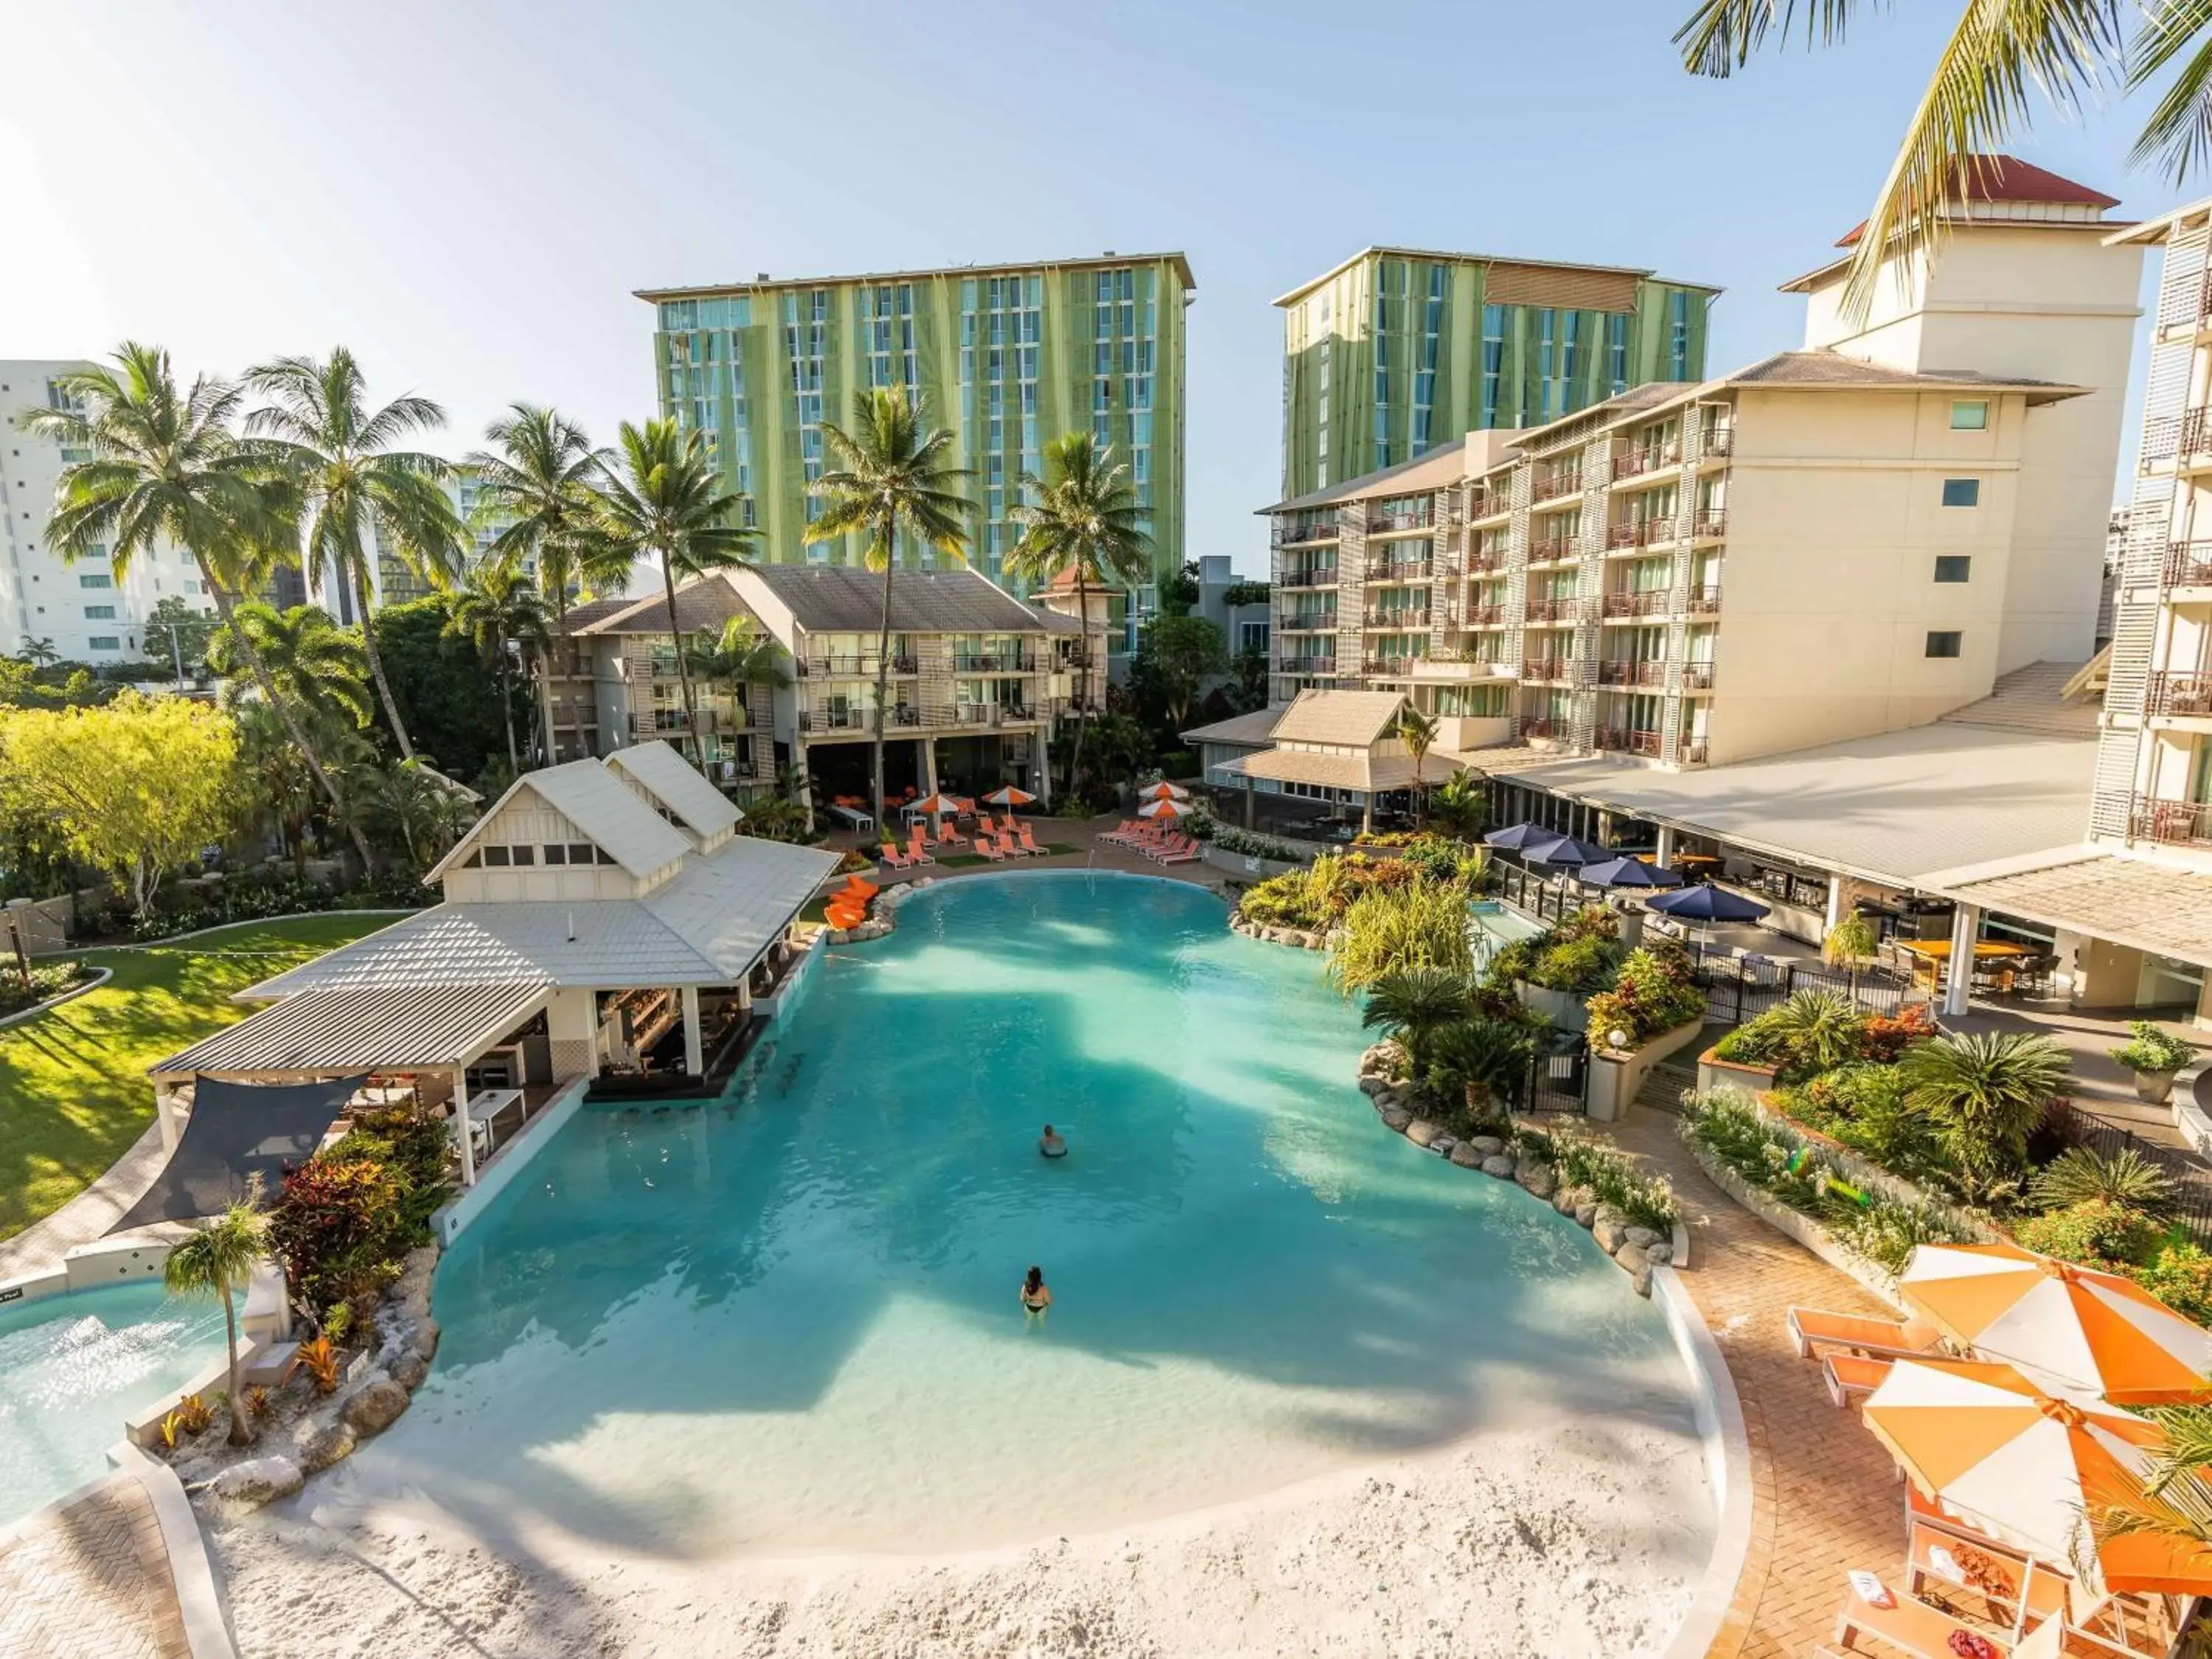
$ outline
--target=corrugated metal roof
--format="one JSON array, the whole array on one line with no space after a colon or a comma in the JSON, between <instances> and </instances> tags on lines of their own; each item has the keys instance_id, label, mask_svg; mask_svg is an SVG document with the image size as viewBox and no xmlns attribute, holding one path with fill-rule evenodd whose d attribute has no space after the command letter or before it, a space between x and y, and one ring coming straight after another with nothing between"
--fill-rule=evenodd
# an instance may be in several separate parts
<instances>
[{"instance_id":1,"label":"corrugated metal roof","mask_svg":"<svg viewBox=\"0 0 2212 1659\"><path fill-rule=\"evenodd\" d=\"M1415 768L1412 757L1330 753L1314 750L1269 749L1223 763L1217 769L1232 775L1368 793L1403 789L1413 784ZM1456 764L1432 753L1424 769L1425 780L1434 783L1457 769Z\"/></svg>"},{"instance_id":2,"label":"corrugated metal roof","mask_svg":"<svg viewBox=\"0 0 2212 1659\"><path fill-rule=\"evenodd\" d=\"M356 985L319 987L278 1003L148 1068L149 1077L178 1078L200 1073L311 1074L459 1066L538 1012L552 988L542 981L532 983Z\"/></svg>"},{"instance_id":3,"label":"corrugated metal roof","mask_svg":"<svg viewBox=\"0 0 2212 1659\"><path fill-rule=\"evenodd\" d=\"M1037 613L974 570L898 570L892 574L891 623L895 632L1036 632L1047 629ZM881 624L884 574L854 567L763 564L748 572L791 611L799 626L809 632L875 632Z\"/></svg>"},{"instance_id":4,"label":"corrugated metal roof","mask_svg":"<svg viewBox=\"0 0 2212 1659\"><path fill-rule=\"evenodd\" d=\"M630 874L641 878L684 858L692 843L596 759L581 759L524 774L424 878L427 884L465 860L520 791L532 791L577 826Z\"/></svg>"},{"instance_id":5,"label":"corrugated metal roof","mask_svg":"<svg viewBox=\"0 0 2212 1659\"><path fill-rule=\"evenodd\" d=\"M2079 839L2087 823L2095 741L1941 723L1710 769L1669 772L1598 757L1522 764L1522 757L1486 758L1485 769L1493 775L1619 810L1656 817L1750 848L1903 887L1929 873L2001 860Z\"/></svg>"},{"instance_id":6,"label":"corrugated metal roof","mask_svg":"<svg viewBox=\"0 0 2212 1659\"><path fill-rule=\"evenodd\" d=\"M677 587L676 613L679 631L684 634L708 632L719 634L722 625L733 617L751 613L723 574L714 573L692 580ZM671 635L666 594L656 592L625 601L571 630L582 634Z\"/></svg>"},{"instance_id":7,"label":"corrugated metal roof","mask_svg":"<svg viewBox=\"0 0 2212 1659\"><path fill-rule=\"evenodd\" d=\"M605 764L635 779L702 838L733 829L742 816L738 808L664 740L653 740L616 751Z\"/></svg>"},{"instance_id":8,"label":"corrugated metal roof","mask_svg":"<svg viewBox=\"0 0 2212 1659\"><path fill-rule=\"evenodd\" d=\"M2037 867L1976 878L1937 878L1936 891L1965 902L2157 954L2212 966L2212 874L2079 846L2053 850L2051 860Z\"/></svg>"},{"instance_id":9,"label":"corrugated metal roof","mask_svg":"<svg viewBox=\"0 0 2212 1659\"><path fill-rule=\"evenodd\" d=\"M1267 744L1286 705L1275 706L1237 715L1215 723L1182 732L1178 735L1185 744L1208 742L1259 745Z\"/></svg>"},{"instance_id":10,"label":"corrugated metal roof","mask_svg":"<svg viewBox=\"0 0 2212 1659\"><path fill-rule=\"evenodd\" d=\"M1271 733L1275 742L1305 742L1366 747L1382 737L1395 720L1407 699L1399 692L1311 690L1301 691L1281 714Z\"/></svg>"}]
</instances>

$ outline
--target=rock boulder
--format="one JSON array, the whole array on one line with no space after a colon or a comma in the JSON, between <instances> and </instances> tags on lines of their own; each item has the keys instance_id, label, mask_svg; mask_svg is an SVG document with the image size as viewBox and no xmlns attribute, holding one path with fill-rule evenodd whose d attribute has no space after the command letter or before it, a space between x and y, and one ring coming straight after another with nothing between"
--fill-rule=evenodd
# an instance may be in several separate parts
<instances>
[{"instance_id":1,"label":"rock boulder","mask_svg":"<svg viewBox=\"0 0 2212 1659\"><path fill-rule=\"evenodd\" d=\"M429 1363L418 1353L410 1350L398 1357L392 1364L390 1369L392 1380L410 1391L419 1387L427 1376Z\"/></svg>"},{"instance_id":2,"label":"rock boulder","mask_svg":"<svg viewBox=\"0 0 2212 1659\"><path fill-rule=\"evenodd\" d=\"M1405 1127L1406 1137L1418 1146L1427 1146L1433 1141L1440 1132L1439 1126L1425 1118L1413 1117Z\"/></svg>"},{"instance_id":3,"label":"rock boulder","mask_svg":"<svg viewBox=\"0 0 2212 1659\"><path fill-rule=\"evenodd\" d=\"M343 1410L343 1421L357 1436L367 1437L380 1432L406 1411L411 1400L406 1389L387 1376L374 1379L348 1400Z\"/></svg>"},{"instance_id":4,"label":"rock boulder","mask_svg":"<svg viewBox=\"0 0 2212 1659\"><path fill-rule=\"evenodd\" d=\"M1610 1255L1617 1255L1626 1243L1626 1226L1616 1214L1601 1206L1595 1213L1591 1224L1592 1233L1600 1247Z\"/></svg>"},{"instance_id":5,"label":"rock boulder","mask_svg":"<svg viewBox=\"0 0 2212 1659\"><path fill-rule=\"evenodd\" d=\"M1413 1121L1412 1114L1402 1107L1395 1105L1382 1107L1380 1115L1386 1126L1395 1131L1404 1132Z\"/></svg>"},{"instance_id":6,"label":"rock boulder","mask_svg":"<svg viewBox=\"0 0 2212 1659\"><path fill-rule=\"evenodd\" d=\"M425 1317L417 1324L411 1351L427 1361L434 1357L441 1336L441 1328L434 1318Z\"/></svg>"},{"instance_id":7,"label":"rock boulder","mask_svg":"<svg viewBox=\"0 0 2212 1659\"><path fill-rule=\"evenodd\" d=\"M1626 1242L1643 1249L1648 1249L1660 1241L1661 1235L1650 1228L1636 1224L1631 1224L1625 1228L1625 1237Z\"/></svg>"},{"instance_id":8,"label":"rock boulder","mask_svg":"<svg viewBox=\"0 0 2212 1659\"><path fill-rule=\"evenodd\" d=\"M298 1492L305 1481L301 1467L290 1458L279 1455L270 1455L241 1461L219 1472L207 1487L212 1497L228 1504L256 1507Z\"/></svg>"},{"instance_id":9,"label":"rock boulder","mask_svg":"<svg viewBox=\"0 0 2212 1659\"><path fill-rule=\"evenodd\" d=\"M1480 1167L1485 1174L1501 1179L1510 1179L1515 1173L1516 1163L1511 1157L1500 1153L1486 1158Z\"/></svg>"},{"instance_id":10,"label":"rock boulder","mask_svg":"<svg viewBox=\"0 0 2212 1659\"><path fill-rule=\"evenodd\" d=\"M1471 1142L1462 1140L1455 1144L1449 1155L1451 1162L1462 1168L1479 1168L1483 1161L1482 1157Z\"/></svg>"},{"instance_id":11,"label":"rock boulder","mask_svg":"<svg viewBox=\"0 0 2212 1659\"><path fill-rule=\"evenodd\" d=\"M312 1473L325 1468L349 1455L358 1443L355 1431L342 1419L321 1424L300 1436L296 1440L298 1462L304 1470Z\"/></svg>"},{"instance_id":12,"label":"rock boulder","mask_svg":"<svg viewBox=\"0 0 2212 1659\"><path fill-rule=\"evenodd\" d=\"M1518 1162L1514 1178L1517 1183L1538 1198L1549 1198L1553 1189L1556 1176L1549 1164L1533 1159Z\"/></svg>"},{"instance_id":13,"label":"rock boulder","mask_svg":"<svg viewBox=\"0 0 2212 1659\"><path fill-rule=\"evenodd\" d=\"M1505 1151L1505 1142L1500 1138L1485 1135L1478 1135L1471 1138L1471 1145L1486 1158L1501 1154Z\"/></svg>"}]
</instances>

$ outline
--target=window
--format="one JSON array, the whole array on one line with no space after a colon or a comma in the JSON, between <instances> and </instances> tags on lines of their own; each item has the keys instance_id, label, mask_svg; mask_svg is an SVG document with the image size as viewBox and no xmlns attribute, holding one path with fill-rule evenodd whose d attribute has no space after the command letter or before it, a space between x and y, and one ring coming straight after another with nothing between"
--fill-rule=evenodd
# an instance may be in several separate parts
<instances>
[{"instance_id":1,"label":"window","mask_svg":"<svg viewBox=\"0 0 2212 1659\"><path fill-rule=\"evenodd\" d=\"M1935 561L1934 580L1938 583L1965 583L1970 580L1971 557L1965 556L1938 556Z\"/></svg>"},{"instance_id":2,"label":"window","mask_svg":"<svg viewBox=\"0 0 2212 1659\"><path fill-rule=\"evenodd\" d=\"M104 574L79 574L79 582L81 589L94 590L105 590L113 588L112 576Z\"/></svg>"},{"instance_id":3,"label":"window","mask_svg":"<svg viewBox=\"0 0 2212 1659\"><path fill-rule=\"evenodd\" d=\"M508 850L506 847L487 846L483 848L483 862L486 867L507 867L511 862Z\"/></svg>"},{"instance_id":4,"label":"window","mask_svg":"<svg viewBox=\"0 0 2212 1659\"><path fill-rule=\"evenodd\" d=\"M93 651L115 651L120 649L119 638L114 635L92 635L88 638L88 648Z\"/></svg>"},{"instance_id":5,"label":"window","mask_svg":"<svg viewBox=\"0 0 2212 1659\"><path fill-rule=\"evenodd\" d=\"M1987 430L1989 405L1986 400L1954 400L1950 408L1950 426L1953 430L1971 431Z\"/></svg>"},{"instance_id":6,"label":"window","mask_svg":"<svg viewBox=\"0 0 2212 1659\"><path fill-rule=\"evenodd\" d=\"M1924 655L1929 659L1956 659L1961 655L1962 632L1956 630L1936 630L1927 633Z\"/></svg>"},{"instance_id":7,"label":"window","mask_svg":"<svg viewBox=\"0 0 2212 1659\"><path fill-rule=\"evenodd\" d=\"M571 866L588 866L594 862L597 850L594 844L588 842L567 844L568 862Z\"/></svg>"},{"instance_id":8,"label":"window","mask_svg":"<svg viewBox=\"0 0 2212 1659\"><path fill-rule=\"evenodd\" d=\"M1977 478L1944 478L1942 488L1942 504L1946 507L1973 507L1978 505L1980 479Z\"/></svg>"},{"instance_id":9,"label":"window","mask_svg":"<svg viewBox=\"0 0 2212 1659\"><path fill-rule=\"evenodd\" d=\"M545 844L543 848L543 862L549 866L558 866L566 864L566 844Z\"/></svg>"},{"instance_id":10,"label":"window","mask_svg":"<svg viewBox=\"0 0 2212 1659\"><path fill-rule=\"evenodd\" d=\"M519 845L510 848L514 865L517 866L528 866L536 864L535 848L529 845Z\"/></svg>"},{"instance_id":11,"label":"window","mask_svg":"<svg viewBox=\"0 0 2212 1659\"><path fill-rule=\"evenodd\" d=\"M611 866L617 865L617 861L614 856L604 848L596 848L596 860L599 865Z\"/></svg>"},{"instance_id":12,"label":"window","mask_svg":"<svg viewBox=\"0 0 2212 1659\"><path fill-rule=\"evenodd\" d=\"M112 605L88 605L83 607L85 618L90 620L113 621L116 617L116 608Z\"/></svg>"}]
</instances>

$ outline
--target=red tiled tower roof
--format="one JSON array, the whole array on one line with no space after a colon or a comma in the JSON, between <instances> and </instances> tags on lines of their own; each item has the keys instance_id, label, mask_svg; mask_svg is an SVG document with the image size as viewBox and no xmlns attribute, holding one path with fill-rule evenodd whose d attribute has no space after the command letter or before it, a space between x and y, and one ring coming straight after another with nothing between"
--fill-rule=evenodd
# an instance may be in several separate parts
<instances>
[{"instance_id":1,"label":"red tiled tower roof","mask_svg":"<svg viewBox=\"0 0 2212 1659\"><path fill-rule=\"evenodd\" d=\"M2093 207L2105 210L2119 205L2118 199L2012 156L1991 155L1976 157L1962 166L1952 192L1954 198L1972 202L2034 204ZM1867 228L1863 221L1838 240L1838 246L1853 246Z\"/></svg>"}]
</instances>

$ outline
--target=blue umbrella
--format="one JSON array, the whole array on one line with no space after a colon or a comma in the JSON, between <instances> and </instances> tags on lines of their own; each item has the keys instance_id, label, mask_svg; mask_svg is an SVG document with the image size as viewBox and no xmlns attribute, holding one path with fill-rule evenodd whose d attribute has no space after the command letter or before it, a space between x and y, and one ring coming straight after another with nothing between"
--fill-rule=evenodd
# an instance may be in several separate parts
<instances>
[{"instance_id":1,"label":"blue umbrella","mask_svg":"<svg viewBox=\"0 0 2212 1659\"><path fill-rule=\"evenodd\" d=\"M1510 850L1520 850L1532 844L1558 838L1558 832L1533 823L1523 823L1488 833L1483 838L1486 845Z\"/></svg>"},{"instance_id":2,"label":"blue umbrella","mask_svg":"<svg viewBox=\"0 0 2212 1659\"><path fill-rule=\"evenodd\" d=\"M1565 836L1560 836L1522 848L1523 855L1528 861L1561 866L1579 866L1606 862L1612 857L1608 849Z\"/></svg>"},{"instance_id":3,"label":"blue umbrella","mask_svg":"<svg viewBox=\"0 0 2212 1659\"><path fill-rule=\"evenodd\" d=\"M1684 887L1645 899L1645 908L1680 920L1701 922L1753 922L1769 915L1769 907L1721 887L1707 884Z\"/></svg>"},{"instance_id":4,"label":"blue umbrella","mask_svg":"<svg viewBox=\"0 0 2212 1659\"><path fill-rule=\"evenodd\" d=\"M1672 869L1649 864L1632 857L1624 856L1582 867L1576 878L1583 883L1603 888L1673 888L1681 886L1683 878Z\"/></svg>"}]
</instances>

